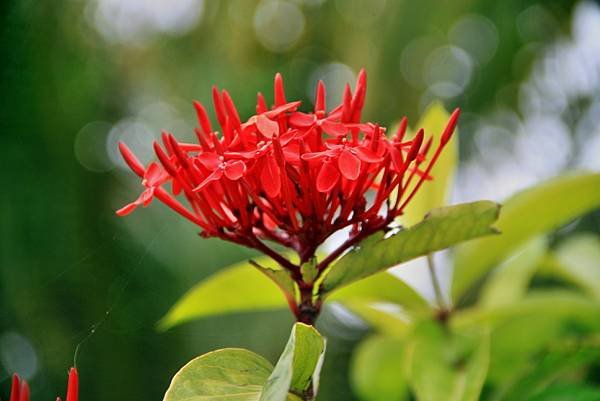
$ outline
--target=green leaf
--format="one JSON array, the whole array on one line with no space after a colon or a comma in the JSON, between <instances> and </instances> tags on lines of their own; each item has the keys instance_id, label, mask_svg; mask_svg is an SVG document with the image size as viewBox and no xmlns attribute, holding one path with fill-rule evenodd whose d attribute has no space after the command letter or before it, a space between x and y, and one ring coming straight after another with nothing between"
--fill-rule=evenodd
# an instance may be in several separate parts
<instances>
[{"instance_id":1,"label":"green leaf","mask_svg":"<svg viewBox=\"0 0 600 401\"><path fill-rule=\"evenodd\" d=\"M502 214L496 225L504 234L496 237L483 238L458 247L456 252L452 290L453 299L458 300L479 280L491 269L517 248L530 239L541 234L551 231L579 216L600 207L600 174L580 174L560 177L524 191L512 197L504 204Z\"/></svg>"},{"instance_id":2,"label":"green leaf","mask_svg":"<svg viewBox=\"0 0 600 401\"><path fill-rule=\"evenodd\" d=\"M403 372L404 368L406 343L398 338L382 336L372 336L360 344L354 352L351 367L351 385L361 400L366 401L401 401L407 399L408 393L408 387Z\"/></svg>"},{"instance_id":3,"label":"green leaf","mask_svg":"<svg viewBox=\"0 0 600 401\"><path fill-rule=\"evenodd\" d=\"M447 205L451 191L458 162L458 134L456 131L446 146L431 171L431 175L434 177L433 181L425 183L416 194L406 209L401 219L404 226L409 227L420 222L429 210ZM429 106L416 126L418 128L423 128L426 134L433 136L433 144L438 144L442 133L451 115L445 109L442 103L438 102L434 102Z\"/></svg>"},{"instance_id":4,"label":"green leaf","mask_svg":"<svg viewBox=\"0 0 600 401\"><path fill-rule=\"evenodd\" d=\"M354 249L347 253L336 263L332 267L325 277L321 287L324 293L330 292L335 289L366 277L406 261L443 249L461 242L497 232L491 226L498 217L499 205L489 201L478 201L432 210L422 222L410 228L402 230L389 238L383 240L380 234L376 234L362 242Z\"/></svg>"},{"instance_id":5,"label":"green leaf","mask_svg":"<svg viewBox=\"0 0 600 401\"><path fill-rule=\"evenodd\" d=\"M163 401L257 401L263 387L273 368L271 364L261 356L244 349L223 349L200 356L187 364L174 376Z\"/></svg>"},{"instance_id":6,"label":"green leaf","mask_svg":"<svg viewBox=\"0 0 600 401\"><path fill-rule=\"evenodd\" d=\"M188 291L169 311L165 317L159 322L159 329L165 330L175 325L197 318L236 312L280 309L286 305L285 298L269 278L259 272L248 262L242 262L222 270L201 282ZM257 263L264 265L271 263L269 257L256 258Z\"/></svg>"},{"instance_id":7,"label":"green leaf","mask_svg":"<svg viewBox=\"0 0 600 401\"><path fill-rule=\"evenodd\" d=\"M299 396L306 394L316 395L319 373L325 349L325 341L315 329L311 326L296 322L287 344L272 373L269 377L260 396L260 401L285 401L290 393Z\"/></svg>"},{"instance_id":8,"label":"green leaf","mask_svg":"<svg viewBox=\"0 0 600 401\"><path fill-rule=\"evenodd\" d=\"M530 281L544 256L547 248L547 240L543 237L538 237L526 244L516 252L494 271L492 275L483 288L480 299L480 305L486 308L491 308L498 306L515 302L522 298L525 294L529 285Z\"/></svg>"},{"instance_id":9,"label":"green leaf","mask_svg":"<svg viewBox=\"0 0 600 401\"><path fill-rule=\"evenodd\" d=\"M434 321L425 321L416 327L409 353L408 362L409 383L419 401L477 401L484 384L489 363L490 342L489 333L485 330L479 330L472 332L452 333Z\"/></svg>"},{"instance_id":10,"label":"green leaf","mask_svg":"<svg viewBox=\"0 0 600 401\"><path fill-rule=\"evenodd\" d=\"M592 234L578 234L567 239L559 245L554 254L549 257L554 260L550 261L547 260L545 265L546 269L545 273L550 274L564 279L578 286L583 289L592 297L600 301L600 238Z\"/></svg>"}]
</instances>

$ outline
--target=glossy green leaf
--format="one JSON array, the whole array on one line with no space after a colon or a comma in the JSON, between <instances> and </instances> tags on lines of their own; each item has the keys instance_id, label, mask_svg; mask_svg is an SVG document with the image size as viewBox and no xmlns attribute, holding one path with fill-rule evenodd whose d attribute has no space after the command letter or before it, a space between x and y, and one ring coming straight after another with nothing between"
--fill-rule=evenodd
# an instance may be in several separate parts
<instances>
[{"instance_id":1,"label":"glossy green leaf","mask_svg":"<svg viewBox=\"0 0 600 401\"><path fill-rule=\"evenodd\" d=\"M286 306L285 298L277 287L268 277L261 273L249 262L242 262L222 270L201 282L188 291L170 310L167 314L159 323L159 328L164 330L176 325L193 319L227 313L280 309ZM264 266L273 263L268 257L256 258L257 263Z\"/></svg>"},{"instance_id":2,"label":"glossy green leaf","mask_svg":"<svg viewBox=\"0 0 600 401\"><path fill-rule=\"evenodd\" d=\"M457 244L478 237L495 233L495 229L490 226L498 219L499 205L489 201L478 201L432 210L422 222L410 228L405 229L386 239L382 239L381 235L376 234L362 242L354 249L347 253L335 263L327 274L322 284L322 290L326 293L335 289L379 272L401 263Z\"/></svg>"},{"instance_id":3,"label":"glossy green leaf","mask_svg":"<svg viewBox=\"0 0 600 401\"><path fill-rule=\"evenodd\" d=\"M187 364L174 376L163 401L257 401L263 387L273 368L271 364L261 356L244 349L223 349L200 356Z\"/></svg>"},{"instance_id":4,"label":"glossy green leaf","mask_svg":"<svg viewBox=\"0 0 600 401\"><path fill-rule=\"evenodd\" d=\"M456 252L452 290L453 299L458 300L473 285L502 260L525 242L534 237L553 230L581 215L600 207L600 174L580 174L560 177L524 191L512 197L504 204L502 213L496 225L504 234L500 236L479 239L463 245L457 248Z\"/></svg>"},{"instance_id":5,"label":"glossy green leaf","mask_svg":"<svg viewBox=\"0 0 600 401\"><path fill-rule=\"evenodd\" d=\"M290 394L302 397L303 393L316 395L316 386L325 349L325 341L315 329L311 326L296 322L287 344L272 373L269 377L260 396L260 401L285 401Z\"/></svg>"},{"instance_id":6,"label":"glossy green leaf","mask_svg":"<svg viewBox=\"0 0 600 401\"><path fill-rule=\"evenodd\" d=\"M544 258L547 248L547 242L543 236L532 240L517 251L495 270L483 288L480 299L480 305L486 308L492 308L498 306L515 302L522 298L525 294L529 285L530 281L543 258Z\"/></svg>"},{"instance_id":7,"label":"glossy green leaf","mask_svg":"<svg viewBox=\"0 0 600 401\"><path fill-rule=\"evenodd\" d=\"M408 387L403 373L405 362L406 343L398 338L382 336L373 336L362 342L357 348L354 353L351 366L351 383L354 390L362 401L402 401L408 398Z\"/></svg>"},{"instance_id":8,"label":"glossy green leaf","mask_svg":"<svg viewBox=\"0 0 600 401\"><path fill-rule=\"evenodd\" d=\"M483 329L466 333L452 333L432 320L417 325L409 352L408 363L408 371L409 383L415 394L418 401L477 401L484 384L489 363L489 354L490 342L489 333Z\"/></svg>"},{"instance_id":9,"label":"glossy green leaf","mask_svg":"<svg viewBox=\"0 0 600 401\"><path fill-rule=\"evenodd\" d=\"M420 222L424 217L428 211L447 205L451 191L458 162L458 134L456 131L446 146L430 173L434 178L433 180L424 184L419 190L406 209L401 219L404 226L409 227ZM442 103L438 102L434 102L427 108L422 117L416 125L417 129L423 128L427 137L432 135L433 139L433 147L439 143L441 135L448 122L450 115L445 109Z\"/></svg>"}]
</instances>

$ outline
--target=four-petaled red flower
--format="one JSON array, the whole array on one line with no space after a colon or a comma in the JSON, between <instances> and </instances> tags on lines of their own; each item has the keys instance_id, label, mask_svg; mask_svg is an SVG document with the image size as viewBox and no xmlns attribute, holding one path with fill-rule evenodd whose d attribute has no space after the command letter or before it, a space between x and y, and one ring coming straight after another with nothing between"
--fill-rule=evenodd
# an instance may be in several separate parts
<instances>
[{"instance_id":1,"label":"four-petaled red flower","mask_svg":"<svg viewBox=\"0 0 600 401\"><path fill-rule=\"evenodd\" d=\"M431 156L432 138L425 142L423 129L410 140L404 140L407 124L406 118L402 119L398 131L390 138L386 137L386 129L374 123L360 121L366 93L366 75L363 69L359 75L354 95L347 84L340 105L326 112L324 83L318 82L313 113L298 112L299 102L287 102L281 76L275 75L274 105L269 109L262 94L258 94L256 114L243 123L228 92L213 88L213 100L220 133L213 129L203 104L194 102L199 124L195 131L199 144L180 143L172 134L162 133L162 145L154 142L154 150L162 167L152 162L146 169L124 144L120 143L120 150L126 162L142 180L145 190L136 201L119 210L117 214L126 215L139 205L147 206L154 196L202 228L202 236L220 238L256 249L272 257L284 268L288 270L301 289L313 286L303 281L299 266L315 257L316 249L334 233L351 226L349 238L316 266L319 273L346 250L368 235L387 228L403 211L425 180L431 179L429 173L454 130L460 110L455 109ZM295 264L268 245L267 241L277 243L299 254L300 264ZM171 193L162 187L171 182ZM178 198L187 201L188 208Z\"/></svg>"},{"instance_id":2,"label":"four-petaled red flower","mask_svg":"<svg viewBox=\"0 0 600 401\"><path fill-rule=\"evenodd\" d=\"M28 384L25 380L21 380L17 374L13 374L11 390L9 401L29 401L29 388ZM71 368L69 374L66 398L66 401L78 401L78 376L76 368ZM61 401L61 397L57 397L56 401Z\"/></svg>"}]
</instances>

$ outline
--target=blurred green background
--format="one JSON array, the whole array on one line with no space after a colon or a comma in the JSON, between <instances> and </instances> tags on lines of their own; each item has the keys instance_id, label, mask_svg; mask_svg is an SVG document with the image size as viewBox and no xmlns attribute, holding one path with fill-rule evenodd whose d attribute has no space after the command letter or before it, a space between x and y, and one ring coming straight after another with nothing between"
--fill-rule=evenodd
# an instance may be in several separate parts
<instances>
[{"instance_id":1,"label":"blurred green background","mask_svg":"<svg viewBox=\"0 0 600 401\"><path fill-rule=\"evenodd\" d=\"M250 256L250 251L218 241L199 239L194 227L157 204L119 220L113 211L138 195L138 184L122 163L115 147L118 140L126 141L145 162L151 159L151 141L165 128L181 139L193 138L194 114L192 98L209 105L212 84L229 90L244 118L253 113L256 90L264 91L270 100L274 72L283 73L289 98L299 98L310 108L316 80L323 79L328 86L328 104L340 101L342 88L364 66L370 76L365 118L391 125L405 114L414 122L429 103L440 98L448 108L459 106L464 110L460 125L461 163L454 198L456 202L484 198L500 201L516 191L574 168L600 170L600 4L589 1L507 1L277 0L177 0L78 0L58 1L4 0L0 5L0 89L0 145L3 187L0 198L0 397L7 398L10 374L15 370L32 382L32 399L46 399L64 391L67 369L75 362L81 372L82 400L160 400L177 368L196 355L224 346L246 347L274 360L283 348L293 319L287 311L218 317L187 324L162 334L155 330L155 324L186 289L219 268ZM320 400L354 400L346 371L353 348L367 329L337 308L327 308L320 325L329 342ZM580 219L558 232L555 241L574 231L600 232L599 213Z\"/></svg>"}]
</instances>

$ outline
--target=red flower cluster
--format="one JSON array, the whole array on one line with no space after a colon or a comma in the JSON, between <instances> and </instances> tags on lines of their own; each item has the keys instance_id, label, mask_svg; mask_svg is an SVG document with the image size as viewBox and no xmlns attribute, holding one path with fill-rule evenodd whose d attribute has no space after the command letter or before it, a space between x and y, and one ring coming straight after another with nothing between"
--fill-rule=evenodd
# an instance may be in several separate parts
<instances>
[{"instance_id":1,"label":"red flower cluster","mask_svg":"<svg viewBox=\"0 0 600 401\"><path fill-rule=\"evenodd\" d=\"M25 380L21 380L17 374L13 375L10 397L9 401L29 401L29 388L28 384ZM78 376L76 368L71 368L69 375L66 401L78 401ZM61 397L57 397L56 401L61 401Z\"/></svg>"},{"instance_id":2,"label":"red flower cluster","mask_svg":"<svg viewBox=\"0 0 600 401\"><path fill-rule=\"evenodd\" d=\"M310 113L298 111L301 101L287 102L281 75L275 75L274 105L269 109L262 94L258 94L256 114L243 123L228 92L213 88L214 106L221 134L212 127L205 108L198 102L194 102L200 127L195 129L199 144L180 143L172 134L163 132L161 144L154 142L154 150L159 161L144 167L123 142L118 146L129 167L141 178L145 189L138 199L117 211L117 215L126 215L140 205L146 206L156 197L177 212L202 228L202 236L221 238L256 249L273 257L285 268L294 272L298 267L266 245L265 240L274 242L298 252L301 264L315 256L316 248L336 231L348 227L352 228L347 242L318 265L321 270L344 251L361 239L388 226L402 212L424 181L430 179L430 171L453 132L460 111L455 111L432 154L432 137L425 141L422 129L410 140L404 139L408 120L403 119L397 132L388 139L385 128L370 122L360 122L366 92L366 73L360 71L354 94L347 85L340 105L327 112L325 102L325 85L318 82L314 111ZM188 202L188 208L175 198L181 195ZM163 187L171 183L171 194Z\"/></svg>"}]
</instances>

